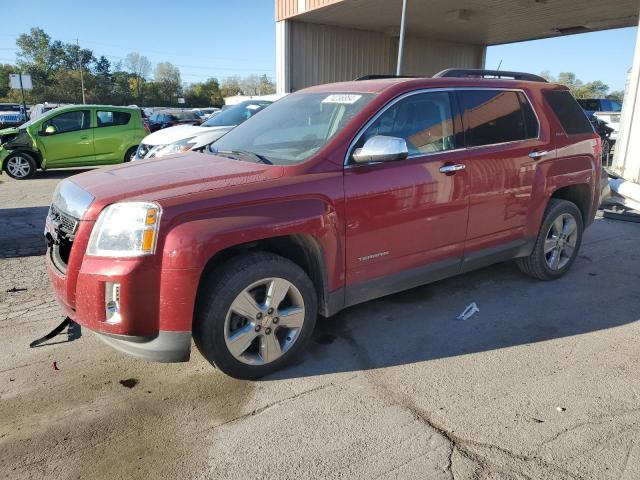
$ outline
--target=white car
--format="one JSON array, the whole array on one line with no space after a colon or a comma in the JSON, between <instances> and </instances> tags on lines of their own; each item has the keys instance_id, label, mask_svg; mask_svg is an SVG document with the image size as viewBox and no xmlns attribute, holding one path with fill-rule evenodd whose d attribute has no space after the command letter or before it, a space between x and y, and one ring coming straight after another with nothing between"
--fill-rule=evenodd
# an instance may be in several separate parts
<instances>
[{"instance_id":1,"label":"white car","mask_svg":"<svg viewBox=\"0 0 640 480\"><path fill-rule=\"evenodd\" d=\"M223 110L199 126L185 125L171 127L159 130L149 135L143 139L138 148L134 160L149 159L194 150L202 149L218 139L232 129L272 103L273 102L260 100L261 101L246 101Z\"/></svg>"},{"instance_id":2,"label":"white car","mask_svg":"<svg viewBox=\"0 0 640 480\"><path fill-rule=\"evenodd\" d=\"M618 101L610 99L577 99L578 102L588 115L594 115L601 120L605 122L608 126L614 130L609 138L615 142L618 133L622 106Z\"/></svg>"}]
</instances>

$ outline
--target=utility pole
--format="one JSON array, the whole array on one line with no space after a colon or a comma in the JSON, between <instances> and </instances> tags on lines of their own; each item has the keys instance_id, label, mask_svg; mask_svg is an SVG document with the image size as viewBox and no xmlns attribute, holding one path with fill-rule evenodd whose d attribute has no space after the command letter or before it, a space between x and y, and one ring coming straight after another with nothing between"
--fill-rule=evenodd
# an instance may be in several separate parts
<instances>
[{"instance_id":1,"label":"utility pole","mask_svg":"<svg viewBox=\"0 0 640 480\"><path fill-rule=\"evenodd\" d=\"M26 122L27 118L27 114L25 98L24 91L22 76L22 71L20 71L19 75L20 83L20 87L22 99L23 112L23 116Z\"/></svg>"},{"instance_id":2,"label":"utility pole","mask_svg":"<svg viewBox=\"0 0 640 480\"><path fill-rule=\"evenodd\" d=\"M82 95L82 103L86 105L85 95L85 91L83 77L83 70L81 62L80 53L79 39L78 38L76 39L78 48L77 54L77 58L79 66L80 72L81 85Z\"/></svg>"},{"instance_id":3,"label":"utility pole","mask_svg":"<svg viewBox=\"0 0 640 480\"><path fill-rule=\"evenodd\" d=\"M401 21L399 39L399 45L397 63L396 75L399 76L401 75L402 67L403 52L405 36L406 11L407 7L407 0L403 0Z\"/></svg>"}]
</instances>

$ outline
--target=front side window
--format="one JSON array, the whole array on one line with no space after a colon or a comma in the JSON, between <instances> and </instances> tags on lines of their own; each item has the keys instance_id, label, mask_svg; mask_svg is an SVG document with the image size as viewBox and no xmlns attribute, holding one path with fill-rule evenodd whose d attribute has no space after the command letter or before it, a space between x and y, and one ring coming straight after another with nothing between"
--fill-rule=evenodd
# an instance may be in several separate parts
<instances>
[{"instance_id":1,"label":"front side window","mask_svg":"<svg viewBox=\"0 0 640 480\"><path fill-rule=\"evenodd\" d=\"M384 111L367 129L357 142L354 148L361 148L370 137L379 135L402 138L406 141L408 149L410 155L426 154L450 150L456 148L454 127L450 96L449 92L427 92L408 96L400 100Z\"/></svg>"},{"instance_id":2,"label":"front side window","mask_svg":"<svg viewBox=\"0 0 640 480\"><path fill-rule=\"evenodd\" d=\"M57 134L79 130L90 128L90 114L89 110L81 110L79 111L65 112L50 119L43 123L42 130L44 131L49 126L55 127Z\"/></svg>"},{"instance_id":3,"label":"front side window","mask_svg":"<svg viewBox=\"0 0 640 480\"><path fill-rule=\"evenodd\" d=\"M291 94L274 103L257 115L253 116L223 136L210 147L213 153L234 152L244 152L247 159L246 152L261 157L265 162L282 165L287 165L300 163L308 159L329 142L358 113L370 102L374 95L366 93L309 93Z\"/></svg>"},{"instance_id":4,"label":"front side window","mask_svg":"<svg viewBox=\"0 0 640 480\"><path fill-rule=\"evenodd\" d=\"M520 140L537 136L537 130L533 136L528 134L520 99L516 91L488 90L462 90L458 92L458 97L465 127L466 137L466 146L473 147L491 145Z\"/></svg>"},{"instance_id":5,"label":"front side window","mask_svg":"<svg viewBox=\"0 0 640 480\"><path fill-rule=\"evenodd\" d=\"M111 126L124 125L128 124L130 119L131 115L130 113L115 111L97 111L96 114L98 127L106 127Z\"/></svg>"}]
</instances>

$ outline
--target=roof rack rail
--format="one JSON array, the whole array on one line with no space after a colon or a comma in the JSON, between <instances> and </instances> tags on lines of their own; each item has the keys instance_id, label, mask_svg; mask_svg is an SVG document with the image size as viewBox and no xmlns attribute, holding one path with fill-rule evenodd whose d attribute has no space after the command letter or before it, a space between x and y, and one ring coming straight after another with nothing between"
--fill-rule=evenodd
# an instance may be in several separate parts
<instances>
[{"instance_id":1,"label":"roof rack rail","mask_svg":"<svg viewBox=\"0 0 640 480\"><path fill-rule=\"evenodd\" d=\"M355 81L374 80L380 79L399 78L419 78L411 76L403 75L381 74L369 74L362 76L355 79Z\"/></svg>"},{"instance_id":2,"label":"roof rack rail","mask_svg":"<svg viewBox=\"0 0 640 480\"><path fill-rule=\"evenodd\" d=\"M484 78L491 77L500 79L507 78L517 80L540 82L547 82L547 80L538 75L528 73L508 71L477 69L460 69L452 68L441 71L433 76L435 78L449 78L453 77L458 78Z\"/></svg>"}]
</instances>

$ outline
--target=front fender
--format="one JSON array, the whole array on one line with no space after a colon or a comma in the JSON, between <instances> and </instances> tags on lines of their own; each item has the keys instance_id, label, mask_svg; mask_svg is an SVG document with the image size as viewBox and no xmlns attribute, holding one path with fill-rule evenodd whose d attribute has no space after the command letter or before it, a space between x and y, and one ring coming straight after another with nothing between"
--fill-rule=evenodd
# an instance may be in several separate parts
<instances>
[{"instance_id":1,"label":"front fender","mask_svg":"<svg viewBox=\"0 0 640 480\"><path fill-rule=\"evenodd\" d=\"M321 247L327 272L342 272L343 244L336 209L328 200L319 198L300 199L281 200L255 205L223 209L210 214L205 218L191 218L175 225L165 237L162 247L162 269L203 269L209 260L217 253L230 247L266 239L291 235L308 235L314 238ZM329 275L328 289L338 288L339 279Z\"/></svg>"}]
</instances>

